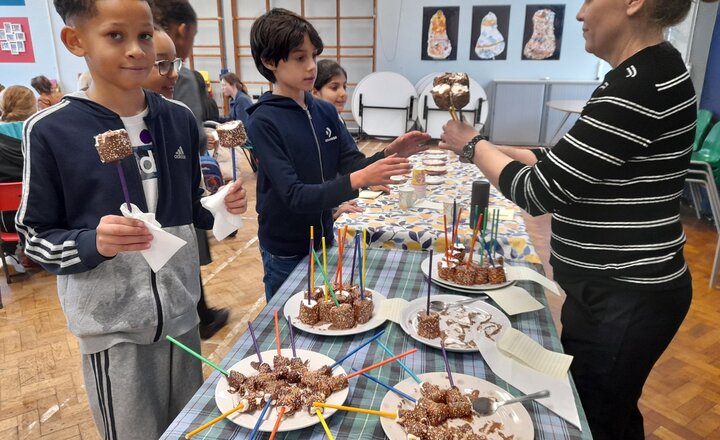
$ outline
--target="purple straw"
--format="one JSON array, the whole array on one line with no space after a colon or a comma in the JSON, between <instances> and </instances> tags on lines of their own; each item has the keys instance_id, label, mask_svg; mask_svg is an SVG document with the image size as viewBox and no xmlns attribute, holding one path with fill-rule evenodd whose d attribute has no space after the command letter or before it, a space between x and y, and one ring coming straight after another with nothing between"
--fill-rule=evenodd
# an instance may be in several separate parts
<instances>
[{"instance_id":1,"label":"purple straw","mask_svg":"<svg viewBox=\"0 0 720 440\"><path fill-rule=\"evenodd\" d=\"M430 308L430 297L432 273L433 263L433 251L431 248L429 251L430 254L429 259L428 287L426 316L429 316Z\"/></svg>"},{"instance_id":2,"label":"purple straw","mask_svg":"<svg viewBox=\"0 0 720 440\"><path fill-rule=\"evenodd\" d=\"M248 322L248 326L253 342L254 347L259 361L261 363L263 362L258 344L256 338L252 324L249 320Z\"/></svg>"},{"instance_id":3,"label":"purple straw","mask_svg":"<svg viewBox=\"0 0 720 440\"><path fill-rule=\"evenodd\" d=\"M313 247L313 241L311 238L309 249L310 247L308 266L308 287L307 292L308 306L310 305L311 297L311 266Z\"/></svg>"},{"instance_id":4,"label":"purple straw","mask_svg":"<svg viewBox=\"0 0 720 440\"><path fill-rule=\"evenodd\" d=\"M237 179L236 160L235 148L231 146L232 166L232 179L234 183Z\"/></svg>"},{"instance_id":5,"label":"purple straw","mask_svg":"<svg viewBox=\"0 0 720 440\"><path fill-rule=\"evenodd\" d=\"M362 276L364 268L363 263L362 249L361 248L359 240L358 243L358 257L359 273L359 277L360 297L361 301L364 301L364 287L363 276Z\"/></svg>"},{"instance_id":6,"label":"purple straw","mask_svg":"<svg viewBox=\"0 0 720 440\"><path fill-rule=\"evenodd\" d=\"M356 233L354 243L353 259L352 260L351 273L350 284L352 288L355 270L356 259L359 249L359 236L357 232Z\"/></svg>"},{"instance_id":7,"label":"purple straw","mask_svg":"<svg viewBox=\"0 0 720 440\"><path fill-rule=\"evenodd\" d=\"M441 345L442 353L444 360L450 384L450 386L454 388L455 387L454 382L452 377L452 373L450 368L448 359L447 354L445 348L444 340L441 339Z\"/></svg>"},{"instance_id":8,"label":"purple straw","mask_svg":"<svg viewBox=\"0 0 720 440\"><path fill-rule=\"evenodd\" d=\"M288 314L287 318L291 342L291 346L293 355L293 358L297 358L295 344L294 332L292 324L291 316L289 315Z\"/></svg>"},{"instance_id":9,"label":"purple straw","mask_svg":"<svg viewBox=\"0 0 720 440\"><path fill-rule=\"evenodd\" d=\"M128 211L132 213L131 208L129 193L123 169L120 161L115 161L119 176L122 189L127 207Z\"/></svg>"}]
</instances>

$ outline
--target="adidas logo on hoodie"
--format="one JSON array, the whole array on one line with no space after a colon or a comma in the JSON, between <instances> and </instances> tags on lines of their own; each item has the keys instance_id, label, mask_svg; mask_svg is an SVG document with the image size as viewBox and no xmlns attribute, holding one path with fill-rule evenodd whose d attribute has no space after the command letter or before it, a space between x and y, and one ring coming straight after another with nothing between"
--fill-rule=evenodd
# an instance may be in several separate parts
<instances>
[{"instance_id":1,"label":"adidas logo on hoodie","mask_svg":"<svg viewBox=\"0 0 720 440\"><path fill-rule=\"evenodd\" d=\"M175 159L186 159L186 157L183 148L180 146L175 153L174 156Z\"/></svg>"}]
</instances>

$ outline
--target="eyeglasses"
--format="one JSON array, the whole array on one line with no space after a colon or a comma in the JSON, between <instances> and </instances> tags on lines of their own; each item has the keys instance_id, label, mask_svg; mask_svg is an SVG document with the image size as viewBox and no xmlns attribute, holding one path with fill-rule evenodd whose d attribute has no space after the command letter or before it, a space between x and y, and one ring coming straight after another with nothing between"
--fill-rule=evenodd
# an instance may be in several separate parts
<instances>
[{"instance_id":1,"label":"eyeglasses","mask_svg":"<svg viewBox=\"0 0 720 440\"><path fill-rule=\"evenodd\" d=\"M160 75L167 75L173 70L179 72L182 65L182 59L178 58L171 60L159 60L154 63L157 68Z\"/></svg>"}]
</instances>

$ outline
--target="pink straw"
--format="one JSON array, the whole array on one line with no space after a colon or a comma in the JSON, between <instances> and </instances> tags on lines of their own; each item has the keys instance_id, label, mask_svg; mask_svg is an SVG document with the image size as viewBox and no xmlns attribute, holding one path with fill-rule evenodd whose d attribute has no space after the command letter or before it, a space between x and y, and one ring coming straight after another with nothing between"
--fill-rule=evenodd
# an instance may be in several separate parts
<instances>
[{"instance_id":1,"label":"pink straw","mask_svg":"<svg viewBox=\"0 0 720 440\"><path fill-rule=\"evenodd\" d=\"M448 375L450 386L454 388L454 382L452 377L452 373L450 368L448 359L447 354L445 348L444 340L441 339L441 347L445 365L446 367L446 371Z\"/></svg>"},{"instance_id":2,"label":"pink straw","mask_svg":"<svg viewBox=\"0 0 720 440\"><path fill-rule=\"evenodd\" d=\"M252 324L249 320L248 322L248 326L253 342L254 347L259 361L261 363L263 362L258 344L256 338Z\"/></svg>"}]
</instances>

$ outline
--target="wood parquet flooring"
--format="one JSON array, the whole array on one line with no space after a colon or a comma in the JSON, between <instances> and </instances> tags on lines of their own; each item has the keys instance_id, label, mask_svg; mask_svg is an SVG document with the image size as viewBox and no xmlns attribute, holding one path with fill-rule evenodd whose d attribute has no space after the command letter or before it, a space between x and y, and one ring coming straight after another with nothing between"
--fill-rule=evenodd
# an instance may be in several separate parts
<instances>
[{"instance_id":1,"label":"wood parquet flooring","mask_svg":"<svg viewBox=\"0 0 720 440\"><path fill-rule=\"evenodd\" d=\"M78 343L69 332L56 295L54 276L39 270L8 286L2 278L0 288L5 308L0 309L0 440L33 439L52 440L73 439L94 440L99 438L88 409L81 371ZM691 310L678 334L656 366L647 383L641 404L648 439L720 439L720 289L709 290L708 284L717 238L715 228L706 221L695 219L692 210L684 210L683 216L687 237L686 256L694 277L694 297ZM214 262L202 268L208 303L215 307L229 307L232 311L229 324L209 340L203 342L203 353L213 360L221 360L246 328L246 321L255 317L265 304L262 283L262 265L258 251L256 214L254 210L255 180L247 163L243 163L243 178L250 197L250 206L243 225L236 238L217 243L211 238ZM549 221L546 217L526 218L530 235L543 260L548 261ZM368 154L383 146L382 141L361 142L361 149ZM562 301L551 296L551 309L557 322Z\"/></svg>"}]
</instances>

